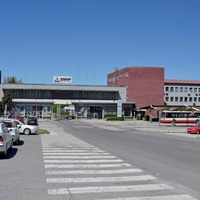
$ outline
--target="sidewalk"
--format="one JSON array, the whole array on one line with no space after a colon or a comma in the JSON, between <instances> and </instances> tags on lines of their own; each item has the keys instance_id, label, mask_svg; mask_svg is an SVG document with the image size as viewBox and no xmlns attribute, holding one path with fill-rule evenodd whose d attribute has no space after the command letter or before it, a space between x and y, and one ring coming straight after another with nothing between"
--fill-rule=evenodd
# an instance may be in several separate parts
<instances>
[{"instance_id":1,"label":"sidewalk","mask_svg":"<svg viewBox=\"0 0 200 200\"><path fill-rule=\"evenodd\" d=\"M188 134L187 132L187 128L189 125L187 127L187 124L178 124L175 126L170 125L172 124L161 124L158 122L152 122L140 120L119 121L108 121L101 119L100 120L96 119L80 119L78 120L82 120L87 123L94 124L99 124L111 126L115 126L123 128L124 127L131 128L143 131L150 132L154 132L173 133L181 133Z\"/></svg>"},{"instance_id":2,"label":"sidewalk","mask_svg":"<svg viewBox=\"0 0 200 200\"><path fill-rule=\"evenodd\" d=\"M96 125L109 126L113 126L121 128L126 128L138 130L147 132L162 133L173 134L177 135L182 135L190 137L195 137L200 138L200 136L195 134L188 134L187 131L187 127L194 125L195 124L176 124L176 126L172 126L172 124L162 124L158 122L152 122L140 120L136 120L120 121L107 121L103 119L75 119L72 121L82 121L85 123L87 123L94 126ZM41 120L41 122L44 121L52 121L50 120ZM63 119L66 120L68 119Z\"/></svg>"}]
</instances>

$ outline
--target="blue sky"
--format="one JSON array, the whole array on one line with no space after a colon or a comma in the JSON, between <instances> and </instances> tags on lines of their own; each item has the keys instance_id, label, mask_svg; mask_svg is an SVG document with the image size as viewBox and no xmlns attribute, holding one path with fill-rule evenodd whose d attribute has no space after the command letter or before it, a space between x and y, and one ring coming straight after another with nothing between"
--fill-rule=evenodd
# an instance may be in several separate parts
<instances>
[{"instance_id":1,"label":"blue sky","mask_svg":"<svg viewBox=\"0 0 200 200\"><path fill-rule=\"evenodd\" d=\"M107 74L113 72L115 67L122 68L129 66L144 66L165 67L165 79L175 79L196 80L200 80L200 1L198 0L0 0L0 68L2 72L2 77L14 76L26 83L42 83L49 84L53 83L53 76L71 76L73 84L94 85L107 85Z\"/></svg>"}]
</instances>

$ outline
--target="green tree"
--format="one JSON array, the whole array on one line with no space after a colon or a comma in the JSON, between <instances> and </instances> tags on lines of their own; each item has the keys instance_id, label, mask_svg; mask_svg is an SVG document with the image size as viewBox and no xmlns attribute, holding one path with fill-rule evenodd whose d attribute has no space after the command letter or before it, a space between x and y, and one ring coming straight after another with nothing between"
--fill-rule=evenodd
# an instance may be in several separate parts
<instances>
[{"instance_id":1,"label":"green tree","mask_svg":"<svg viewBox=\"0 0 200 200\"><path fill-rule=\"evenodd\" d=\"M18 80L16 77L5 77L7 78L4 77L3 83L12 84L18 84L23 83L21 79Z\"/></svg>"},{"instance_id":2,"label":"green tree","mask_svg":"<svg viewBox=\"0 0 200 200\"><path fill-rule=\"evenodd\" d=\"M14 106L15 108L15 103L13 102L11 97L9 93L7 91L2 98L2 100L0 106L1 111L3 114L5 107L6 104L7 106L7 110L9 113Z\"/></svg>"}]
</instances>

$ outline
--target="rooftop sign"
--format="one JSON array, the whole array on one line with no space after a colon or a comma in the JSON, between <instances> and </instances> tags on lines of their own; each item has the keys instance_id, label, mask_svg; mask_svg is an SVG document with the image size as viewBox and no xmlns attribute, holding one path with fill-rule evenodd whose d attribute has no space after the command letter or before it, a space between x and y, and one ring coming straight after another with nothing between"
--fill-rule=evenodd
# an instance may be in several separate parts
<instances>
[{"instance_id":1,"label":"rooftop sign","mask_svg":"<svg viewBox=\"0 0 200 200\"><path fill-rule=\"evenodd\" d=\"M67 84L71 84L72 82L72 77L66 76L54 76L53 79L53 83L58 83Z\"/></svg>"}]
</instances>

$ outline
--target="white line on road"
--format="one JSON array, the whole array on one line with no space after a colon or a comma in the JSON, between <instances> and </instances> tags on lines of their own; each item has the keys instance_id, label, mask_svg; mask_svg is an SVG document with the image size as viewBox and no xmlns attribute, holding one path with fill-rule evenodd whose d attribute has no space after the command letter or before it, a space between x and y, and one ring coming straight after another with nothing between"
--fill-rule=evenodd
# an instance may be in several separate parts
<instances>
[{"instance_id":1,"label":"white line on road","mask_svg":"<svg viewBox=\"0 0 200 200\"><path fill-rule=\"evenodd\" d=\"M131 173L135 173L142 172L142 170L138 169L123 169L119 170L79 170L73 171L75 170L71 171L69 170L65 171L67 170L61 171L45 171L46 175L57 175L74 174L92 174L90 175L97 174L118 174Z\"/></svg>"},{"instance_id":2,"label":"white line on road","mask_svg":"<svg viewBox=\"0 0 200 200\"><path fill-rule=\"evenodd\" d=\"M113 159L111 160L44 160L44 163L115 163L124 162L123 160L119 159Z\"/></svg>"},{"instance_id":3,"label":"white line on road","mask_svg":"<svg viewBox=\"0 0 200 200\"><path fill-rule=\"evenodd\" d=\"M93 164L89 164L77 165L59 165L49 164L45 165L45 168L103 168L118 167L129 167L132 165L125 163L123 164L95 164L97 165Z\"/></svg>"},{"instance_id":4,"label":"white line on road","mask_svg":"<svg viewBox=\"0 0 200 200\"><path fill-rule=\"evenodd\" d=\"M92 146L86 147L77 147L70 146L66 147L43 147L43 150L65 150L70 149L77 150L75 149L79 150L81 149L85 150L83 149L88 150L86 149L91 150L89 149L94 150L92 149L96 150L100 150L98 149L100 148Z\"/></svg>"},{"instance_id":5,"label":"white line on road","mask_svg":"<svg viewBox=\"0 0 200 200\"><path fill-rule=\"evenodd\" d=\"M113 158L113 159L117 157L113 156L100 156L102 155L96 156L61 156L55 155L57 156L43 156L44 159L109 159Z\"/></svg>"},{"instance_id":6,"label":"white line on road","mask_svg":"<svg viewBox=\"0 0 200 200\"><path fill-rule=\"evenodd\" d=\"M96 193L100 193L119 192L128 192L141 191L145 191L164 190L168 190L173 189L175 188L168 186L170 185L162 184L144 184L146 185L141 185L123 186L118 186L100 187L89 187L71 188L52 189L50 189L48 190L48 194L54 195L67 194L81 194Z\"/></svg>"},{"instance_id":7,"label":"white line on road","mask_svg":"<svg viewBox=\"0 0 200 200\"><path fill-rule=\"evenodd\" d=\"M71 153L63 152L65 153L59 152L55 153L53 152L49 152L47 153L43 153L43 155L84 155L88 156L89 155L109 155L109 153L87 153L89 152L85 153Z\"/></svg>"},{"instance_id":8,"label":"white line on road","mask_svg":"<svg viewBox=\"0 0 200 200\"><path fill-rule=\"evenodd\" d=\"M61 152L66 153L64 152L69 153L77 153L92 152L97 153L106 152L102 150L91 149L83 150L76 149L78 150L43 150L43 153L49 153L47 152L52 153L50 152L55 153L53 152L57 153L61 153L59 152L63 153Z\"/></svg>"},{"instance_id":9,"label":"white line on road","mask_svg":"<svg viewBox=\"0 0 200 200\"><path fill-rule=\"evenodd\" d=\"M174 195L160 196L156 196L140 197L136 197L124 198L120 198L104 199L95 199L98 200L198 200L196 199L195 199L188 195L184 195L185 194L181 195Z\"/></svg>"},{"instance_id":10,"label":"white line on road","mask_svg":"<svg viewBox=\"0 0 200 200\"><path fill-rule=\"evenodd\" d=\"M150 175L144 175L142 176L134 176L116 177L108 177L90 178L47 178L47 183L83 183L106 182L122 182L135 181L152 180L156 179L156 178Z\"/></svg>"}]
</instances>

